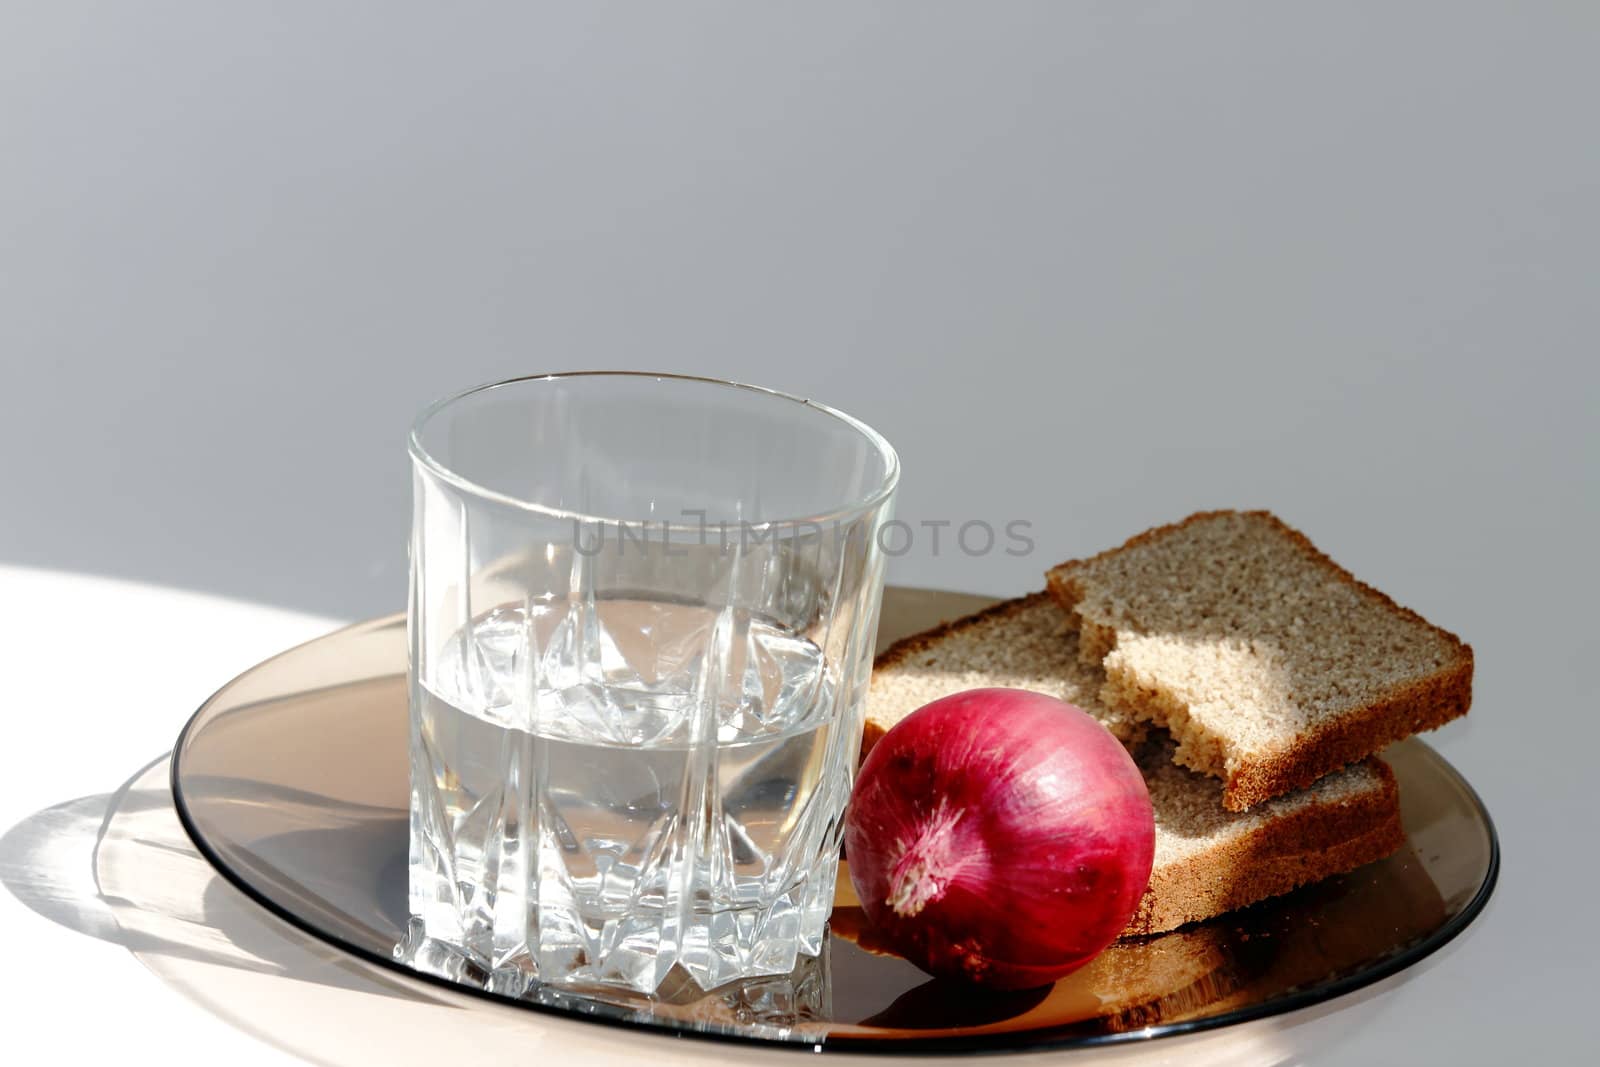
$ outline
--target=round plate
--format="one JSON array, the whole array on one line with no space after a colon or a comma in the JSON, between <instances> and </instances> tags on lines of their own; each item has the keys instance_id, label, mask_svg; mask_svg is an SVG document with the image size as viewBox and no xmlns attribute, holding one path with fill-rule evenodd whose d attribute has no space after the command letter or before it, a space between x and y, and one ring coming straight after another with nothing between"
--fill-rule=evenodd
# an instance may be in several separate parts
<instances>
[{"instance_id":1,"label":"round plate","mask_svg":"<svg viewBox=\"0 0 1600 1067\"><path fill-rule=\"evenodd\" d=\"M933 979L876 943L842 872L827 952L790 975L702 993L692 987L645 998L624 994L556 995L512 1002L531 1010L725 1040L804 1044L824 1051L962 1051L1092 1045L1192 1032L1296 1010L1351 991L1412 965L1453 938L1483 909L1496 879L1499 849L1488 814L1468 784L1437 753L1413 738L1384 753L1398 777L1408 845L1391 858L1231 914L1160 936L1120 941L1079 972L1045 989L997 995ZM355 625L281 654L244 673L213 696L188 723L173 754L172 784L179 816L198 849L229 879L264 907L339 948L421 979L463 989L468 985L412 969L396 952L407 926L408 788L405 619L397 616ZM879 645L990 604L991 598L894 588L885 591Z\"/></svg>"}]
</instances>

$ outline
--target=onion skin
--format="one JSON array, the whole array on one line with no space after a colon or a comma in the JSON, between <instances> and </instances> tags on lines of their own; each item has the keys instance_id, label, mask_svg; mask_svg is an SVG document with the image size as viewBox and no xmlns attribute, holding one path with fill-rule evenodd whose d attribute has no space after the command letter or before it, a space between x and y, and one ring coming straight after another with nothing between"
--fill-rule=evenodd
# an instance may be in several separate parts
<instances>
[{"instance_id":1,"label":"onion skin","mask_svg":"<svg viewBox=\"0 0 1600 1067\"><path fill-rule=\"evenodd\" d=\"M1097 721L1070 704L1021 689L977 689L935 700L896 725L874 746L860 770L846 819L845 840L851 879L869 919L900 953L935 976L957 978L997 989L1023 989L1050 983L1089 962L1123 931L1147 887L1154 856L1154 816L1142 775L1126 751Z\"/></svg>"}]
</instances>

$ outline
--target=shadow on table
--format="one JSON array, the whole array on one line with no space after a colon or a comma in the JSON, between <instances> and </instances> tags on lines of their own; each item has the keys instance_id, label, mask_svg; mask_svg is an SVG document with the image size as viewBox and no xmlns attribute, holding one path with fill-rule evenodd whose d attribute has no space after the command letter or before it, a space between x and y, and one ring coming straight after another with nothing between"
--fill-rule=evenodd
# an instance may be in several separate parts
<instances>
[{"instance_id":1,"label":"shadow on table","mask_svg":"<svg viewBox=\"0 0 1600 1067\"><path fill-rule=\"evenodd\" d=\"M240 1029L287 1051L325 1063L370 1062L370 1046L363 1055L341 1056L336 1043L325 1050L303 1039L319 1021L291 1003L311 989L320 1004L377 997L410 1005L443 1003L421 989L390 978L302 935L255 905L218 875L193 847L178 821L167 784L168 759L164 756L144 767L117 791L63 802L25 819L0 837L0 880L28 908L62 926L126 948L165 981ZM279 1007L289 1009L293 1025L280 1016Z\"/></svg>"}]
</instances>

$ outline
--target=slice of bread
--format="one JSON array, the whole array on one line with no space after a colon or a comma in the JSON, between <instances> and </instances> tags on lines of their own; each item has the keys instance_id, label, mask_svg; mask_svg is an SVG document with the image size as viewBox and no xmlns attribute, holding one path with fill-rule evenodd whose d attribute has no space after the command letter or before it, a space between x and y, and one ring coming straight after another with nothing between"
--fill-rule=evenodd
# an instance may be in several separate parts
<instances>
[{"instance_id":1,"label":"slice of bread","mask_svg":"<svg viewBox=\"0 0 1600 1067\"><path fill-rule=\"evenodd\" d=\"M1188 768L1223 779L1223 806L1236 812L1305 786L1406 736L1438 726L1468 711L1474 660L1469 646L1351 576L1295 531L1267 512L1199 513L1177 524L1154 529L1094 558L1062 564L1048 572L1049 589L1082 629L1079 656L1102 664L1108 679L1100 698L1120 714L1166 727L1177 742L1176 760Z\"/></svg>"},{"instance_id":2,"label":"slice of bread","mask_svg":"<svg viewBox=\"0 0 1600 1067\"><path fill-rule=\"evenodd\" d=\"M1394 852L1404 840L1393 773L1379 760L1371 759L1245 814L1229 813L1220 806L1218 782L1174 765L1169 741L1159 736L1141 741L1130 718L1103 705L1097 697L1105 679L1099 667L1080 658L1068 615L1044 592L1006 602L893 644L877 659L869 690L863 754L901 719L934 699L970 688L993 686L1028 688L1082 707L1135 749L1156 813L1156 850L1150 885L1125 935L1146 934L1173 929L1365 864Z\"/></svg>"},{"instance_id":3,"label":"slice of bread","mask_svg":"<svg viewBox=\"0 0 1600 1067\"><path fill-rule=\"evenodd\" d=\"M1228 812L1218 804L1216 782L1173 764L1170 744L1149 746L1137 756L1156 812L1157 850L1149 888L1126 933L1154 933L1226 912L1388 856L1404 844L1397 784L1389 766L1375 756L1322 779L1305 790L1276 798L1244 813Z\"/></svg>"}]
</instances>

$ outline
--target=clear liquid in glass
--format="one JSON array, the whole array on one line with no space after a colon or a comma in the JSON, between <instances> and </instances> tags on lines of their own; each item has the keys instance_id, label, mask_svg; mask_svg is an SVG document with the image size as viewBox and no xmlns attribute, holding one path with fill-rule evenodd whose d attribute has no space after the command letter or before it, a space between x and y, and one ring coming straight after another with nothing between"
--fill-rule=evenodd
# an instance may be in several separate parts
<instances>
[{"instance_id":1,"label":"clear liquid in glass","mask_svg":"<svg viewBox=\"0 0 1600 1067\"><path fill-rule=\"evenodd\" d=\"M735 609L623 598L502 606L449 637L430 676L418 679L413 719L410 900L414 938L461 956L500 990L519 994L531 981L619 984L650 993L678 966L704 990L743 976L790 973L800 955L821 951L837 868L840 829L857 739L833 728L835 686L814 637Z\"/></svg>"}]
</instances>

